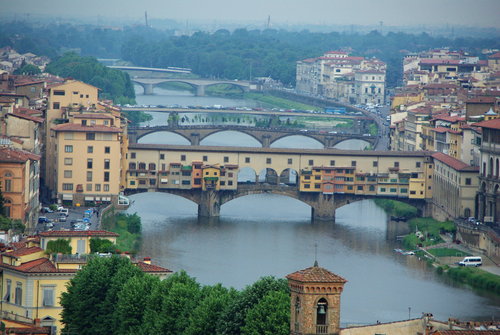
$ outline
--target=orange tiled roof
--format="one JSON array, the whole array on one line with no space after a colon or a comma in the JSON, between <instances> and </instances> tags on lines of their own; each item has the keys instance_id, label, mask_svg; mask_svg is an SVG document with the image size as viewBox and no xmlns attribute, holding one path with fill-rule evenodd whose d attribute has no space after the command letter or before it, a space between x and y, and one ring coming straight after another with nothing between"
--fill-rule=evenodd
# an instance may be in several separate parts
<instances>
[{"instance_id":1,"label":"orange tiled roof","mask_svg":"<svg viewBox=\"0 0 500 335\"><path fill-rule=\"evenodd\" d=\"M440 152L438 152L434 154L433 153L432 157L437 160L453 168L454 170L459 171L471 171L471 172L480 170L479 169L479 167L474 167L467 164L455 158Z\"/></svg>"},{"instance_id":2,"label":"orange tiled roof","mask_svg":"<svg viewBox=\"0 0 500 335\"><path fill-rule=\"evenodd\" d=\"M83 114L77 114L72 116L75 118L83 118L102 119L112 119L114 118L110 115L106 115L99 113L93 114L89 113L85 113Z\"/></svg>"},{"instance_id":3,"label":"orange tiled roof","mask_svg":"<svg viewBox=\"0 0 500 335\"><path fill-rule=\"evenodd\" d=\"M293 273L286 276L287 279L303 282L313 282L324 283L328 282L335 283L345 283L348 281L343 278L325 269L318 266L313 266Z\"/></svg>"},{"instance_id":4,"label":"orange tiled roof","mask_svg":"<svg viewBox=\"0 0 500 335\"><path fill-rule=\"evenodd\" d=\"M159 273L166 272L170 273L174 271L162 267L155 265L149 264L142 261L138 261L136 264L143 272L152 273Z\"/></svg>"},{"instance_id":5,"label":"orange tiled roof","mask_svg":"<svg viewBox=\"0 0 500 335\"><path fill-rule=\"evenodd\" d=\"M500 334L500 330L439 330L435 332L434 331L433 335L462 335L498 335Z\"/></svg>"},{"instance_id":6,"label":"orange tiled roof","mask_svg":"<svg viewBox=\"0 0 500 335\"><path fill-rule=\"evenodd\" d=\"M39 235L42 237L89 237L87 236L94 237L117 237L120 235L119 234L112 232L101 230L89 230L87 231L51 231L41 232Z\"/></svg>"},{"instance_id":7,"label":"orange tiled roof","mask_svg":"<svg viewBox=\"0 0 500 335\"><path fill-rule=\"evenodd\" d=\"M38 252L43 251L43 249L39 247L34 246L32 247L23 247L13 251L5 253L4 255L6 256L13 257L19 257L31 254Z\"/></svg>"},{"instance_id":8,"label":"orange tiled roof","mask_svg":"<svg viewBox=\"0 0 500 335\"><path fill-rule=\"evenodd\" d=\"M6 115L11 115L16 117L28 120L39 123L43 123L44 119L40 117L32 116L27 114L16 112L9 114Z\"/></svg>"},{"instance_id":9,"label":"orange tiled roof","mask_svg":"<svg viewBox=\"0 0 500 335\"><path fill-rule=\"evenodd\" d=\"M5 148L0 148L0 162L6 162L23 163L27 161L28 160L40 160L40 156L23 150L15 149L4 147Z\"/></svg>"},{"instance_id":10,"label":"orange tiled roof","mask_svg":"<svg viewBox=\"0 0 500 335\"><path fill-rule=\"evenodd\" d=\"M38 258L38 259L24 263L18 266L14 266L6 264L1 264L2 267L11 269L22 272L29 273L73 273L77 272L77 269L57 269L53 263L47 258Z\"/></svg>"},{"instance_id":11,"label":"orange tiled roof","mask_svg":"<svg viewBox=\"0 0 500 335\"><path fill-rule=\"evenodd\" d=\"M500 120L498 117L497 119L493 119L472 124L472 126L484 128L496 129L500 129Z\"/></svg>"}]
</instances>

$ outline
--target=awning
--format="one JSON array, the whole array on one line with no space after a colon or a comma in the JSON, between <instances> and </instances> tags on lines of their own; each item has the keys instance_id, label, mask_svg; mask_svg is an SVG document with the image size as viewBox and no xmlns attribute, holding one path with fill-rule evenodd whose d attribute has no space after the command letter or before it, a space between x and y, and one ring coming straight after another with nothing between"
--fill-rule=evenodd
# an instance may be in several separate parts
<instances>
[{"instance_id":1,"label":"awning","mask_svg":"<svg viewBox=\"0 0 500 335\"><path fill-rule=\"evenodd\" d=\"M84 199L86 201L94 201L94 197L90 196L85 196Z\"/></svg>"},{"instance_id":2,"label":"awning","mask_svg":"<svg viewBox=\"0 0 500 335\"><path fill-rule=\"evenodd\" d=\"M73 194L62 194L62 200L73 200Z\"/></svg>"}]
</instances>

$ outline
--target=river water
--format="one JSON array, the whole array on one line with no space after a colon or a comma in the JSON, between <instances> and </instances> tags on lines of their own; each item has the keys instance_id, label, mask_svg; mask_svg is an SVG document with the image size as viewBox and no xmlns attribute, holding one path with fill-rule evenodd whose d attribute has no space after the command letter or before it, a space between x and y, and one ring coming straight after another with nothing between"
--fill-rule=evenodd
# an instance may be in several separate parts
<instances>
[{"instance_id":1,"label":"river water","mask_svg":"<svg viewBox=\"0 0 500 335\"><path fill-rule=\"evenodd\" d=\"M220 283L240 289L266 275L282 277L297 270L312 266L316 257L320 265L348 280L342 295L341 320L343 325L353 323L359 324L392 321L420 317L422 312L433 313L437 319L445 320L449 317L464 319L489 319L500 316L500 299L447 282L414 256L404 256L392 250L400 246L394 237L407 232L406 224L388 221L387 215L371 201L366 200L350 204L337 210L335 222L311 223L309 207L297 200L273 194L252 195L236 199L222 206L220 219L210 221L197 219L197 206L186 199L163 193L145 193L132 196L133 203L128 212L136 212L141 216L143 224L143 245L140 256L150 256L155 263L176 271L184 269L202 284ZM155 96L142 96L138 91L137 100L139 104L158 104L250 106L250 102L209 97L194 97L186 92L172 92L155 88ZM220 133L218 137L201 144L216 145L231 144L236 145L259 146L240 133ZM284 146L314 147L315 143L305 143L301 137L280 144ZM175 139L168 134L161 134L154 140L164 143L175 143ZM152 122L162 122L159 114Z\"/></svg>"}]
</instances>

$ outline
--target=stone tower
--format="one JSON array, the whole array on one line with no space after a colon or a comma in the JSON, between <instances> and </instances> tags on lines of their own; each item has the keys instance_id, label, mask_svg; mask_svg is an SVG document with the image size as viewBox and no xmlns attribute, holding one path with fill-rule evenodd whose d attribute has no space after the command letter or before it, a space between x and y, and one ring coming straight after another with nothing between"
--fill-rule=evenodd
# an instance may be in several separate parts
<instances>
[{"instance_id":1,"label":"stone tower","mask_svg":"<svg viewBox=\"0 0 500 335\"><path fill-rule=\"evenodd\" d=\"M291 302L290 335L308 335L325 334L330 335L339 334L340 324L340 298L343 287L347 281L343 278L321 267L315 262L314 266L293 273L286 276L291 293Z\"/></svg>"}]
</instances>

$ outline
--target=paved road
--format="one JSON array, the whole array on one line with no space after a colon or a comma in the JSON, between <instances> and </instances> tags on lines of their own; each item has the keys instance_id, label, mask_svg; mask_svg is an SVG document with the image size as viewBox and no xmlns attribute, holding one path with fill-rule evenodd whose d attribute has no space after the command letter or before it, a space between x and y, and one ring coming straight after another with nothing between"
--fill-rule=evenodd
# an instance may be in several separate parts
<instances>
[{"instance_id":1,"label":"paved road","mask_svg":"<svg viewBox=\"0 0 500 335\"><path fill-rule=\"evenodd\" d=\"M36 231L41 232L51 230L71 230L71 222L79 219L83 219L85 210L89 209L91 207L75 207L71 208L68 208L69 210L68 216L66 222L59 222L60 213L56 212L52 213L40 213L40 217L44 216L49 219L53 220L53 227L51 228L47 227L46 225L41 223L37 224ZM89 230L97 230L98 226L99 219L96 212L91 217L90 221L91 223Z\"/></svg>"}]
</instances>

